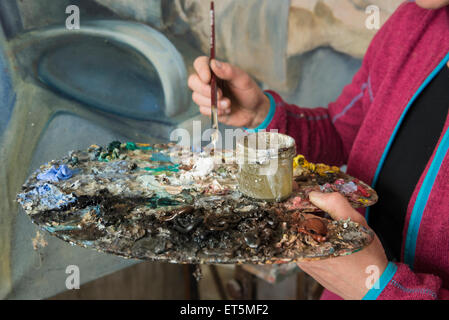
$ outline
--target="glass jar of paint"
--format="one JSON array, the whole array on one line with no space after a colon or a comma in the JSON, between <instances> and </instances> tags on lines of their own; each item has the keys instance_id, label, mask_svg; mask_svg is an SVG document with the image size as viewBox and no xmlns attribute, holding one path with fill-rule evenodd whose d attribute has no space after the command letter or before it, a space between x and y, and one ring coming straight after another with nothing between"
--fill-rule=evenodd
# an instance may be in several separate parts
<instances>
[{"instance_id":1,"label":"glass jar of paint","mask_svg":"<svg viewBox=\"0 0 449 320\"><path fill-rule=\"evenodd\" d=\"M293 138L283 134L267 132L260 132L248 135L241 138L237 141L237 150L236 154L239 167L238 181L239 185L239 190L246 196L253 198L272 202L275 201L279 202L285 200L292 194L293 176L293 159L296 154L296 146Z\"/></svg>"}]
</instances>

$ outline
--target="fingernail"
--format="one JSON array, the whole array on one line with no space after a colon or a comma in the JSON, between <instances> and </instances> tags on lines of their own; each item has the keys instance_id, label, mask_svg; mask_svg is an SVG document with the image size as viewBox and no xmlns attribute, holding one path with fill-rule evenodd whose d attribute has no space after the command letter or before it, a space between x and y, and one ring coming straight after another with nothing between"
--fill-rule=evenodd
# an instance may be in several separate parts
<instances>
[{"instance_id":1,"label":"fingernail","mask_svg":"<svg viewBox=\"0 0 449 320\"><path fill-rule=\"evenodd\" d=\"M309 197L310 196L316 197L314 196L319 197L320 197L324 195L322 192L314 191L313 191L309 193Z\"/></svg>"},{"instance_id":2,"label":"fingernail","mask_svg":"<svg viewBox=\"0 0 449 320\"><path fill-rule=\"evenodd\" d=\"M314 191L309 193L309 199L312 201L318 201L323 198L324 194L320 192Z\"/></svg>"},{"instance_id":3,"label":"fingernail","mask_svg":"<svg viewBox=\"0 0 449 320\"><path fill-rule=\"evenodd\" d=\"M228 102L225 100L220 102L220 106L223 108L227 108L228 106Z\"/></svg>"},{"instance_id":4,"label":"fingernail","mask_svg":"<svg viewBox=\"0 0 449 320\"><path fill-rule=\"evenodd\" d=\"M222 67L222 63L217 60L214 60L214 62L217 68L221 68Z\"/></svg>"}]
</instances>

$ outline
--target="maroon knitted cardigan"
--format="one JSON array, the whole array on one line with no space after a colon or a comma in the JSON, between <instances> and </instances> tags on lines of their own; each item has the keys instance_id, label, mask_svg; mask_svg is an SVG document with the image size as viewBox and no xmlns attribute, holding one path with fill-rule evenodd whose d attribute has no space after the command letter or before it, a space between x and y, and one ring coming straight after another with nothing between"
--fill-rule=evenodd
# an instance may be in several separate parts
<instances>
[{"instance_id":1,"label":"maroon knitted cardigan","mask_svg":"<svg viewBox=\"0 0 449 320\"><path fill-rule=\"evenodd\" d=\"M420 8L414 3L405 2L392 16L374 38L367 52L361 68L354 77L352 83L345 87L340 97L326 108L309 109L287 104L275 92L267 91L274 98L276 109L273 119L267 129L276 129L295 138L299 152L312 161L338 165L348 164L348 173L375 186L376 180L392 142L407 111L424 88L449 61L449 7L431 11ZM377 289L371 289L364 299L449 299L449 199L449 156L447 152L449 145L449 119L447 119L437 146L410 200L403 232L403 245L401 263L389 263L386 271L379 279ZM326 291L322 298L337 298Z\"/></svg>"}]
</instances>

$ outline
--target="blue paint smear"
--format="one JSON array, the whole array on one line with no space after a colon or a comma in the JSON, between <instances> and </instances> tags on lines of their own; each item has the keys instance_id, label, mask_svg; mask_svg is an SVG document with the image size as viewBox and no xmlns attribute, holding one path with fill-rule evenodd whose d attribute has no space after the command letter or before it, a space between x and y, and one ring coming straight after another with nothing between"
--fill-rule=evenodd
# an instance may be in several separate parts
<instances>
[{"instance_id":1,"label":"blue paint smear","mask_svg":"<svg viewBox=\"0 0 449 320\"><path fill-rule=\"evenodd\" d=\"M14 91L12 80L8 63L5 56L4 51L0 43L0 116L0 136L3 134L9 122L16 99L16 95Z\"/></svg>"},{"instance_id":2,"label":"blue paint smear","mask_svg":"<svg viewBox=\"0 0 449 320\"><path fill-rule=\"evenodd\" d=\"M58 170L54 165L51 169L48 170L44 173L39 174L37 177L38 180L45 181L58 182L61 180L67 180L73 176L73 171L72 171L65 165L61 165Z\"/></svg>"},{"instance_id":3,"label":"blue paint smear","mask_svg":"<svg viewBox=\"0 0 449 320\"><path fill-rule=\"evenodd\" d=\"M50 210L59 209L72 203L76 202L76 198L72 195L68 195L64 194L56 187L50 184L44 184L38 186L29 192L18 195L18 201L23 205L30 202L37 204Z\"/></svg>"},{"instance_id":4,"label":"blue paint smear","mask_svg":"<svg viewBox=\"0 0 449 320\"><path fill-rule=\"evenodd\" d=\"M77 226L63 225L59 225L61 226L48 227L50 226L44 226L44 227L48 232L52 233L60 231L68 231L77 230L81 230L81 228Z\"/></svg>"},{"instance_id":5,"label":"blue paint smear","mask_svg":"<svg viewBox=\"0 0 449 320\"><path fill-rule=\"evenodd\" d=\"M160 153L156 153L152 155L150 159L151 161L160 162L172 162L172 161L170 157L164 154Z\"/></svg>"}]
</instances>

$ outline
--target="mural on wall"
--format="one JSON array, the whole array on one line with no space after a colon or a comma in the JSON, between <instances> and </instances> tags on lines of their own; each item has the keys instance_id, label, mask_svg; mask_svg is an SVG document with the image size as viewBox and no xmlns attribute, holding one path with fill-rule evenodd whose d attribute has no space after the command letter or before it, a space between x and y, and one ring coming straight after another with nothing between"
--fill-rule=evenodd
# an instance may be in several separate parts
<instances>
[{"instance_id":1,"label":"mural on wall","mask_svg":"<svg viewBox=\"0 0 449 320\"><path fill-rule=\"evenodd\" d=\"M49 160L60 157L70 150L87 148L91 143L106 144L113 140L158 142L168 140L170 132L177 127L190 128L192 120L202 120L208 126L209 121L200 116L190 99L186 81L194 59L208 51L209 13L205 0L59 0L0 1L0 182L0 197L6 201L0 201L0 298L45 298L65 290L65 266L77 264L83 273L81 282L86 282L130 265L135 262L70 246L56 239L47 239L34 249L32 244L37 230L13 200L28 174ZM364 23L366 16L365 9L371 2L379 6L383 23L400 1L338 0L294 0L290 1L254 0L219 0L217 4L217 47L219 58L235 63L249 72L264 86L282 91L292 102L314 106L332 101L361 64L360 60L376 30L367 30ZM80 8L81 26L80 30L67 30L65 23L68 15L65 10L71 4ZM328 90L324 95L321 91L324 82ZM329 80L326 71L336 75ZM299 68L290 68L292 60Z\"/></svg>"},{"instance_id":2,"label":"mural on wall","mask_svg":"<svg viewBox=\"0 0 449 320\"><path fill-rule=\"evenodd\" d=\"M356 58L362 58L377 30L366 28L366 22L373 11L366 9L373 6L378 10L380 27L404 0L287 0L275 1L253 0L219 0L216 4L218 14L217 19L217 44L219 58L229 61L245 69L260 81L272 88L285 91L292 88L294 82L288 75L288 59L308 52L320 47L327 46ZM95 0L100 4L120 15L131 19L155 25L159 28L171 30L178 34L189 33L203 53L207 53L209 46L209 9L204 0L140 1L126 0ZM156 19L152 12L161 12L160 18ZM297 74L299 70L293 70Z\"/></svg>"}]
</instances>

